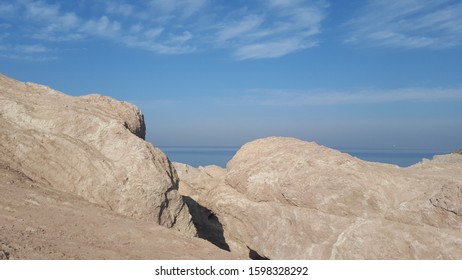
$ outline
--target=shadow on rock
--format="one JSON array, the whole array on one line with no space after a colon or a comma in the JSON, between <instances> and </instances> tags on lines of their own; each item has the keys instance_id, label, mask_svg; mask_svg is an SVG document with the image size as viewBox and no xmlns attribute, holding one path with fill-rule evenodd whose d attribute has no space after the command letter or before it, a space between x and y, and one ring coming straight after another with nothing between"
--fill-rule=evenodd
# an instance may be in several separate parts
<instances>
[{"instance_id":1,"label":"shadow on rock","mask_svg":"<svg viewBox=\"0 0 462 280\"><path fill-rule=\"evenodd\" d=\"M253 260L270 260L269 258L262 256L257 252L254 250L249 248L249 258Z\"/></svg>"},{"instance_id":2,"label":"shadow on rock","mask_svg":"<svg viewBox=\"0 0 462 280\"><path fill-rule=\"evenodd\" d=\"M219 220L213 212L199 204L193 198L186 196L182 196L189 209L192 217L193 222L197 230L198 237L199 237L208 241L220 248L227 251L231 251L229 247L225 240L224 235L223 227Z\"/></svg>"}]
</instances>

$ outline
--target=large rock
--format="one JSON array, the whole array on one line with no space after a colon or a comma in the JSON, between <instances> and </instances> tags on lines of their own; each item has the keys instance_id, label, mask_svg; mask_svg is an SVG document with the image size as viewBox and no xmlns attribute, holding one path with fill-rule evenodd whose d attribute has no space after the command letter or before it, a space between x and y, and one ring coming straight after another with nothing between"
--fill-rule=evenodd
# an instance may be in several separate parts
<instances>
[{"instance_id":1,"label":"large rock","mask_svg":"<svg viewBox=\"0 0 462 280\"><path fill-rule=\"evenodd\" d=\"M237 257L227 252L219 249L206 241L196 238L187 237L175 230L169 229L151 222L126 217L87 201L75 195L50 188L25 176L0 160L0 259L124 259L228 259Z\"/></svg>"},{"instance_id":2,"label":"large rock","mask_svg":"<svg viewBox=\"0 0 462 280\"><path fill-rule=\"evenodd\" d=\"M180 193L185 193L215 214L223 229L223 236L231 250L245 256L279 259L462 259L462 218L460 214L462 177L462 155L441 156L410 168L402 168L392 165L366 162L340 152L315 144L291 138L267 138L254 141L243 146L228 164L226 169L221 172L210 172L208 167L197 169L190 167L177 168L180 178Z\"/></svg>"},{"instance_id":3,"label":"large rock","mask_svg":"<svg viewBox=\"0 0 462 280\"><path fill-rule=\"evenodd\" d=\"M19 82L0 75L0 159L8 164L12 169L17 170L33 180L55 189L77 194L87 200L124 215L157 223L164 226L175 228L192 237L196 233L187 208L182 198L177 192L178 180L176 173L167 157L159 150L144 140L145 128L143 117L139 110L133 105L96 94L79 97L72 97L41 85Z\"/></svg>"}]
</instances>

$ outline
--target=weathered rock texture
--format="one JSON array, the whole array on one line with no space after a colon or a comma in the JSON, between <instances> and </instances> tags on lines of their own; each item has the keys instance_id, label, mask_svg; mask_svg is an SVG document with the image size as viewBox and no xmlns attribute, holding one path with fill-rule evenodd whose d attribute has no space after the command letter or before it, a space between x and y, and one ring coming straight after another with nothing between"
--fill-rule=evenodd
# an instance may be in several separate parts
<instances>
[{"instance_id":1,"label":"weathered rock texture","mask_svg":"<svg viewBox=\"0 0 462 280\"><path fill-rule=\"evenodd\" d=\"M402 168L392 165L366 162L340 152L316 144L290 138L268 138L258 140L244 145L228 164L226 170L215 167L204 167L197 169L181 164L175 164L180 177L180 193L188 196L215 215L222 229L223 238L231 250L241 255L275 259L462 259L462 155L455 154L440 156L409 168Z\"/></svg>"},{"instance_id":2,"label":"weathered rock texture","mask_svg":"<svg viewBox=\"0 0 462 280\"><path fill-rule=\"evenodd\" d=\"M58 190L76 194L91 202L124 215L157 223L169 227L175 228L190 236L196 235L189 212L182 198L177 192L178 178L168 159L161 151L145 141L145 126L142 113L133 105L96 94L79 97L71 97L44 86L16 81L0 75L0 160L7 163L9 167L22 173L33 181Z\"/></svg>"},{"instance_id":3,"label":"weathered rock texture","mask_svg":"<svg viewBox=\"0 0 462 280\"><path fill-rule=\"evenodd\" d=\"M199 193L203 193L207 187L218 184L225 175L224 169L217 166L200 167L198 170L188 165L180 163L173 163L175 168L179 173L184 175L185 180L180 182L182 189L182 194L191 212L193 219L193 221L197 229L198 237L205 239L222 249L226 250L230 250L229 246L226 242L224 236L223 228L221 224L214 213L199 203L200 199L198 196Z\"/></svg>"},{"instance_id":4,"label":"weathered rock texture","mask_svg":"<svg viewBox=\"0 0 462 280\"><path fill-rule=\"evenodd\" d=\"M434 157L408 168L362 161L349 155L315 144L291 138L273 138L261 139L244 145L224 169L216 166L193 168L184 164L172 164L161 151L144 141L145 129L142 113L132 105L99 95L72 97L40 85L18 82L0 74L0 259L125 258L165 258L169 259L210 258L235 258L201 239L190 238L156 224L175 228L189 236L197 235L244 258L299 259L462 259L462 155L456 153ZM192 220L185 202L193 215Z\"/></svg>"},{"instance_id":5,"label":"weathered rock texture","mask_svg":"<svg viewBox=\"0 0 462 280\"><path fill-rule=\"evenodd\" d=\"M34 181L17 171L10 168L8 164L0 161L0 259L150 259L232 259L237 257L228 252L219 249L208 242L197 238L186 237L180 232L157 225L152 222L126 217L87 201L76 195L60 191Z\"/></svg>"}]
</instances>

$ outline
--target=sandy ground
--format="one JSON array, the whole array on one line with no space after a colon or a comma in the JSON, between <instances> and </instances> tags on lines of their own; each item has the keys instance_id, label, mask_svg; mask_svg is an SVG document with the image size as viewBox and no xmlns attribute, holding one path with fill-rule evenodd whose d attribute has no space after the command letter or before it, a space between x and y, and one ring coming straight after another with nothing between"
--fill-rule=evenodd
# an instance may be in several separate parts
<instances>
[{"instance_id":1,"label":"sandy ground","mask_svg":"<svg viewBox=\"0 0 462 280\"><path fill-rule=\"evenodd\" d=\"M185 237L179 232L146 222L121 216L103 208L85 201L77 196L46 188L32 181L21 173L11 169L4 163L0 162L0 259L231 259L236 257L214 246L210 243L202 239Z\"/></svg>"}]
</instances>

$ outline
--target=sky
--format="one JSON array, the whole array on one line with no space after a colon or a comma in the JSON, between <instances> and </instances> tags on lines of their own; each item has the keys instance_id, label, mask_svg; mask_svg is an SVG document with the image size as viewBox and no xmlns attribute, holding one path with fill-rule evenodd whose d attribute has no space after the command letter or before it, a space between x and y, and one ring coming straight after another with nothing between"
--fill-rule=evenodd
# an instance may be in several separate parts
<instances>
[{"instance_id":1,"label":"sky","mask_svg":"<svg viewBox=\"0 0 462 280\"><path fill-rule=\"evenodd\" d=\"M98 93L136 104L143 112L147 126L147 140L159 146L238 146L257 138L272 136L294 137L332 147L373 148L408 148L453 150L462 146L462 1L446 0L235 0L190 0L102 1L2 0L0 4L0 73L21 81L28 81L46 85L74 96Z\"/></svg>"}]
</instances>

